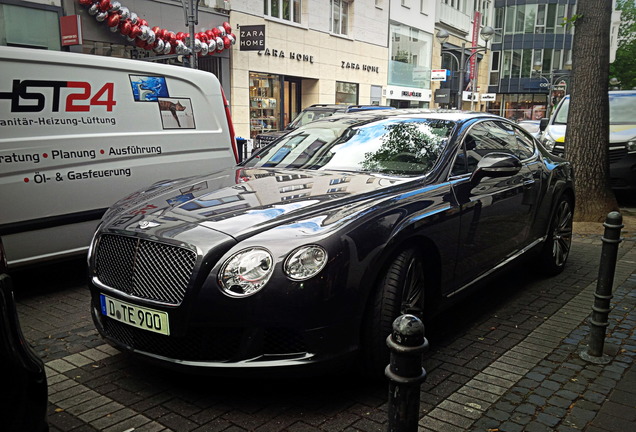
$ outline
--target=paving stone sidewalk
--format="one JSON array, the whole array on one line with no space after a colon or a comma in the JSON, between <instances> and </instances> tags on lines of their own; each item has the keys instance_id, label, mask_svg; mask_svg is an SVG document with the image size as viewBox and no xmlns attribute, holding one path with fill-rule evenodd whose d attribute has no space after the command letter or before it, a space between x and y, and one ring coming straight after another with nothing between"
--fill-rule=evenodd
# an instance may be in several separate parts
<instances>
[{"instance_id":1,"label":"paving stone sidewalk","mask_svg":"<svg viewBox=\"0 0 636 432\"><path fill-rule=\"evenodd\" d=\"M588 322L597 282L592 283L519 343L486 368L420 420L420 432L451 432L470 431L505 432L570 432L584 430L590 432L610 432L636 431L636 370L633 365L636 354L636 250L633 239L629 239L628 250L617 264L615 281L622 281L614 290L605 341L606 365L583 360L581 352L587 353L590 327ZM600 237L589 240L600 243Z\"/></svg>"}]
</instances>

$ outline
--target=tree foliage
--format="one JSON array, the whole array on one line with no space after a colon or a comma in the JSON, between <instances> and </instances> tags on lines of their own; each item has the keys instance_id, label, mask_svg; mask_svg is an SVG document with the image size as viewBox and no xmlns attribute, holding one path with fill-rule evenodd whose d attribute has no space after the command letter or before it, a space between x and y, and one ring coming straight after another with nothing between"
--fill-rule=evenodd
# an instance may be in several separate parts
<instances>
[{"instance_id":1,"label":"tree foliage","mask_svg":"<svg viewBox=\"0 0 636 432\"><path fill-rule=\"evenodd\" d=\"M636 5L634 0L617 0L617 7L621 12L621 23L619 28L618 45L615 61L610 66L610 76L618 79L621 83L621 87L629 89L636 87Z\"/></svg>"},{"instance_id":2,"label":"tree foliage","mask_svg":"<svg viewBox=\"0 0 636 432\"><path fill-rule=\"evenodd\" d=\"M566 157L572 162L576 176L575 187L577 202L574 221L602 222L609 211L617 210L618 206L609 182L609 101L607 87L609 76L609 30L611 23L612 1L580 0L577 3L577 12L579 16L576 20L572 54L573 59L571 100L566 133Z\"/></svg>"}]
</instances>

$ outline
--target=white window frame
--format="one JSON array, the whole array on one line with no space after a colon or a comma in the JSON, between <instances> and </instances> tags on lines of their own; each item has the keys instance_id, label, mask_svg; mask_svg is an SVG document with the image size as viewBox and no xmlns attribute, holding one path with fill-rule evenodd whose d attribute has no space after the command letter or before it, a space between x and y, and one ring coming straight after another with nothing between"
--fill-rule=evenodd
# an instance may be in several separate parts
<instances>
[{"instance_id":1,"label":"white window frame","mask_svg":"<svg viewBox=\"0 0 636 432\"><path fill-rule=\"evenodd\" d=\"M265 16L286 21L293 23L299 24L301 23L302 7L302 0L264 0L264 14ZM289 3L289 18L283 17L283 7L285 3ZM272 4L276 4L278 7L279 15L272 15Z\"/></svg>"},{"instance_id":2,"label":"white window frame","mask_svg":"<svg viewBox=\"0 0 636 432\"><path fill-rule=\"evenodd\" d=\"M350 28L349 23L350 10L349 6L349 1L345 0L330 0L330 33L345 36L349 36L349 32ZM336 22L334 22L334 16L337 11L338 18L337 29L336 26ZM336 12L335 8L338 8Z\"/></svg>"}]
</instances>

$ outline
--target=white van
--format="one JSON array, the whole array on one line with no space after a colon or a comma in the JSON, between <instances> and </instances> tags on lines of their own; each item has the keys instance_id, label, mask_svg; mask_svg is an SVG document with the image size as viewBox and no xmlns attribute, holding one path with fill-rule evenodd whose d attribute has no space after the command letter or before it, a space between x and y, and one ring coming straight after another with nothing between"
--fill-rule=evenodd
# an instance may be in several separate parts
<instances>
[{"instance_id":1,"label":"white van","mask_svg":"<svg viewBox=\"0 0 636 432\"><path fill-rule=\"evenodd\" d=\"M0 47L0 264L5 257L9 268L85 253L101 216L110 205L127 194L154 183L222 169L236 164L238 156L229 108L218 79L211 73L180 67L139 61L89 55L6 47Z\"/></svg>"},{"instance_id":2,"label":"white van","mask_svg":"<svg viewBox=\"0 0 636 432\"><path fill-rule=\"evenodd\" d=\"M621 90L619 91L609 91L609 126L610 130L609 141L610 184L614 191L626 191L632 194L636 189L636 90ZM542 133L541 140L548 150L554 154L561 156L565 154L566 143L565 139L569 112L570 96L566 95L559 103L550 118L542 119L540 125Z\"/></svg>"}]
</instances>

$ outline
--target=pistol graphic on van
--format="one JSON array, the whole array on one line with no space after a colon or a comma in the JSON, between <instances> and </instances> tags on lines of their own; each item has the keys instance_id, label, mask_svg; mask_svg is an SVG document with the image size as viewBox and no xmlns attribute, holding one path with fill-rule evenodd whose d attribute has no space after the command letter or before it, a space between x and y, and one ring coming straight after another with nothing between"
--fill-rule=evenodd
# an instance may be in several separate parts
<instances>
[{"instance_id":1,"label":"pistol graphic on van","mask_svg":"<svg viewBox=\"0 0 636 432\"><path fill-rule=\"evenodd\" d=\"M177 179L224 169L238 163L238 154L228 104L219 81L213 74L188 68L126 59L1 46L0 104L0 195L3 205L0 214L0 263L6 258L8 269L86 254L93 234L105 211L122 196L135 194L167 179Z\"/></svg>"}]
</instances>

